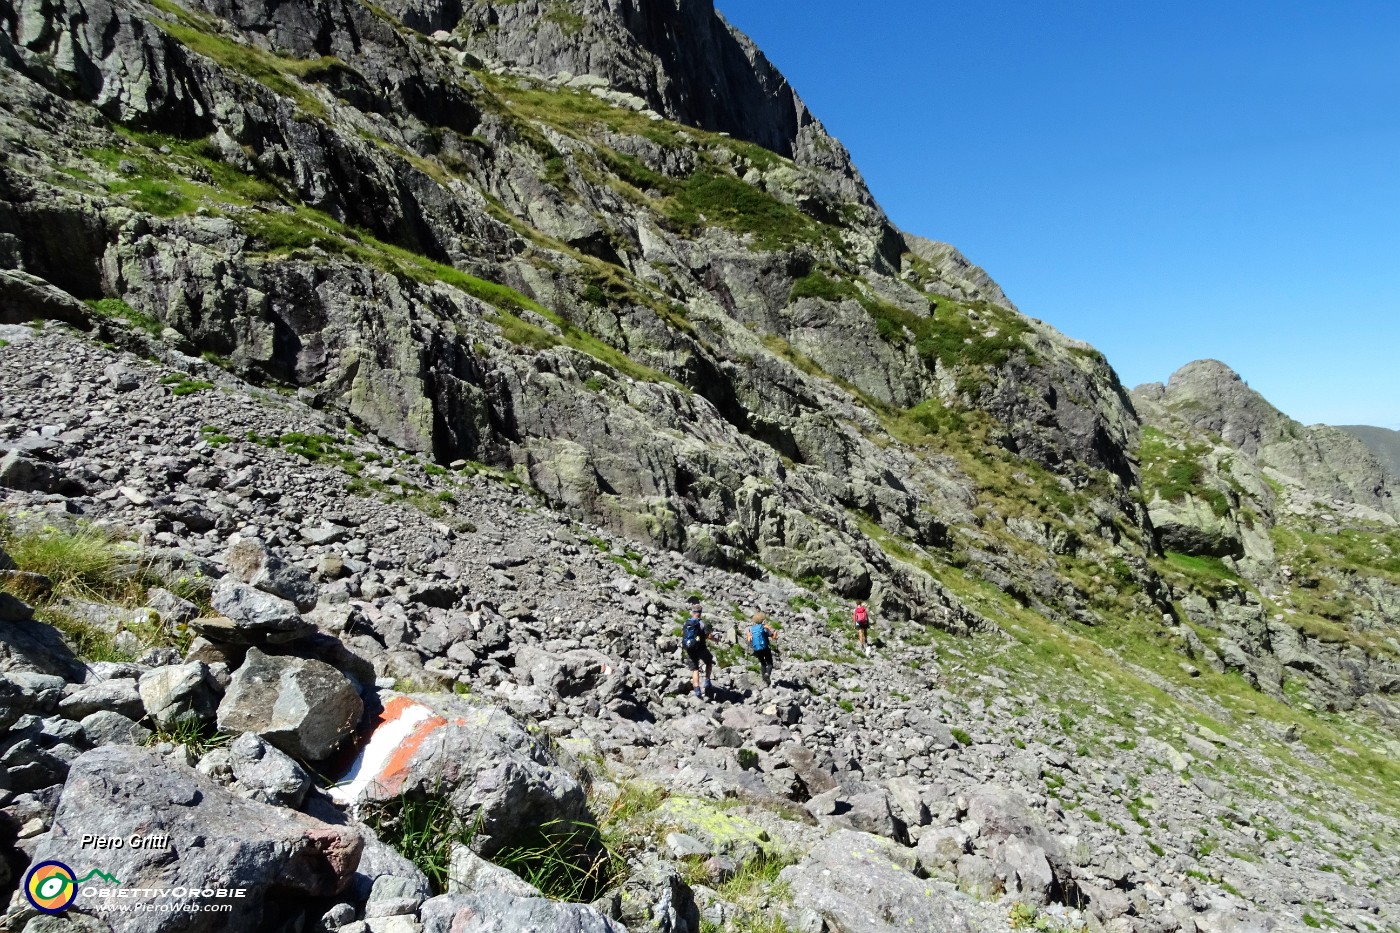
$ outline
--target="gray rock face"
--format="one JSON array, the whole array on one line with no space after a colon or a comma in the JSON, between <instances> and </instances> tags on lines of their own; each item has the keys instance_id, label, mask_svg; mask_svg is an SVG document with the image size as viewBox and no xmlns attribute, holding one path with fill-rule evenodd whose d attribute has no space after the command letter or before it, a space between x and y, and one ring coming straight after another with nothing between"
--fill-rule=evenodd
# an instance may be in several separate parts
<instances>
[{"instance_id":1,"label":"gray rock face","mask_svg":"<svg viewBox=\"0 0 1400 933\"><path fill-rule=\"evenodd\" d=\"M795 902L818 912L832 927L851 933L892 933L904 930L945 930L951 933L971 933L965 917L967 903L948 884L916 878L912 871L913 853L879 837L848 831L835 832L811 851L802 863L784 869L779 878L791 886Z\"/></svg>"},{"instance_id":2,"label":"gray rock face","mask_svg":"<svg viewBox=\"0 0 1400 933\"><path fill-rule=\"evenodd\" d=\"M1352 435L1362 441L1377 458L1389 475L1394 478L1400 477L1400 431L1379 427L1359 425L1338 425L1337 429Z\"/></svg>"},{"instance_id":3,"label":"gray rock face","mask_svg":"<svg viewBox=\"0 0 1400 933\"><path fill-rule=\"evenodd\" d=\"M643 98L652 108L680 122L728 133L797 159L818 150L817 139L838 151L851 172L844 150L827 136L785 80L752 44L717 15L711 0L680 4L649 0L621 9L597 0L574 3L569 11L578 17L565 23L551 21L547 3L528 1L519 4L460 5L471 52L543 74L597 75L607 87ZM726 82L716 83L711 76L725 74Z\"/></svg>"},{"instance_id":4,"label":"gray rock face","mask_svg":"<svg viewBox=\"0 0 1400 933\"><path fill-rule=\"evenodd\" d=\"M34 858L84 866L97 861L91 847L83 847L83 836L151 840L147 847L126 846L101 852L101 868L120 880L123 889L191 887L246 888L245 898L229 898L233 913L185 913L169 910L134 913L122 919L122 931L216 931L273 928L298 916L305 899L332 895L344 889L357 869L361 846L357 835L296 813L238 798L189 769L175 766L150 749L107 747L88 752L74 762L51 829L38 843ZM68 914L98 918L98 900L80 895ZM34 916L22 893L10 904L10 921ZM170 906L189 899L168 894L155 897L151 903Z\"/></svg>"},{"instance_id":5,"label":"gray rock face","mask_svg":"<svg viewBox=\"0 0 1400 933\"><path fill-rule=\"evenodd\" d=\"M195 210L133 226L116 198L93 206L26 165L7 228L45 233L22 238L24 269L82 296L126 289L125 300L236 370L294 384L403 448L518 469L553 502L582 510L614 529L720 567L761 562L794 578L819 575L845 596L888 586L890 605L942 622L962 621L954 599L916 566L892 567L851 516L852 508L911 541L941 548L972 506L971 482L951 463L884 440L878 413L932 402L988 412L1007 428L1006 446L1065 475L1105 467L1131 485L1133 420L1110 368L1048 328L996 311L1017 336L1004 364L932 359L865 306L875 299L917 319L930 315L930 294L997 302L1001 291L955 252L931 251L893 230L849 162L776 71L705 2L437 4L398 0L390 13L424 27L456 23L448 43L464 52L432 54L367 7L200 3L267 52L294 58L339 57L348 67L333 80L311 75L291 97L185 47L148 22L150 8L105 0L82 8L20 0L14 20L15 113L48 112L26 99L63 88L65 113L49 126L84 127L91 140L52 139L34 163L118 144L80 115L88 113L210 143L232 169L273 175L300 199L391 246L500 282L569 317L567 327L529 310L530 352L473 289L385 274L354 250L333 249L325 262L294 252L263 256L265 231L248 216L203 216ZM716 186L751 192L786 218L771 237L736 224L684 224L625 192L712 180ZM612 108L621 129L567 119L538 138L517 131L535 118L500 113L495 80L468 73L472 53L548 77L541 91L560 102ZM870 286L864 300L795 295L795 282L834 263ZM480 205L488 200L562 245L529 257L513 247L521 233ZM616 296L570 273L577 251L622 271ZM348 527L307 515L296 533L313 548L349 535ZM382 142L346 130L367 112L403 115ZM404 155L445 127L441 172ZM677 119L753 143L657 123L632 108L633 98ZM972 336L1002 333L974 309L949 307ZM206 525L214 514L185 502L169 519ZM1142 526L1135 504L1120 496L1104 505ZM596 178L599 160L628 178ZM452 588L432 585L417 594L451 598ZM210 638L240 637L205 623ZM275 628L256 638L294 637Z\"/></svg>"},{"instance_id":6,"label":"gray rock face","mask_svg":"<svg viewBox=\"0 0 1400 933\"><path fill-rule=\"evenodd\" d=\"M1135 390L1200 431L1217 435L1259 463L1298 480L1313 495L1339 499L1394 518L1400 518L1400 499L1394 479L1361 440L1341 430L1323 425L1305 427L1277 410L1226 365L1212 359L1190 363L1173 374L1166 386L1145 386Z\"/></svg>"},{"instance_id":7,"label":"gray rock face","mask_svg":"<svg viewBox=\"0 0 1400 933\"><path fill-rule=\"evenodd\" d=\"M256 648L250 648L243 665L238 669L218 710L218 727L224 731L256 733L290 754L313 762L325 759L348 739L360 721L364 704L352 683L338 671L322 661L268 655Z\"/></svg>"}]
</instances>

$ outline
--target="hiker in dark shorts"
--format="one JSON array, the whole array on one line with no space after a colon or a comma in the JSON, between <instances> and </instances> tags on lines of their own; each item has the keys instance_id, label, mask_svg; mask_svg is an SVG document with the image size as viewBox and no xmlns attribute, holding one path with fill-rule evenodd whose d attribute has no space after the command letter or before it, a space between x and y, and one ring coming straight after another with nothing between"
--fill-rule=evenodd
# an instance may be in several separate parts
<instances>
[{"instance_id":1,"label":"hiker in dark shorts","mask_svg":"<svg viewBox=\"0 0 1400 933\"><path fill-rule=\"evenodd\" d=\"M701 616L700 600L692 595L690 599L689 616L683 626L682 641L689 668L692 673L692 684L695 696L699 698L710 693L714 658L708 646L708 642L719 637L709 631ZM700 666L702 662L705 667L703 694L700 678Z\"/></svg>"},{"instance_id":2,"label":"hiker in dark shorts","mask_svg":"<svg viewBox=\"0 0 1400 933\"><path fill-rule=\"evenodd\" d=\"M858 643L859 647L865 654L869 655L870 651L867 641L869 622L869 614L863 600L858 600L853 612L853 619L857 629Z\"/></svg>"},{"instance_id":3,"label":"hiker in dark shorts","mask_svg":"<svg viewBox=\"0 0 1400 933\"><path fill-rule=\"evenodd\" d=\"M770 685L774 663L772 653L771 640L775 634L774 629L766 623L767 616L761 612L756 612L751 618L751 623L745 634L746 639L760 663L762 677L765 685Z\"/></svg>"}]
</instances>

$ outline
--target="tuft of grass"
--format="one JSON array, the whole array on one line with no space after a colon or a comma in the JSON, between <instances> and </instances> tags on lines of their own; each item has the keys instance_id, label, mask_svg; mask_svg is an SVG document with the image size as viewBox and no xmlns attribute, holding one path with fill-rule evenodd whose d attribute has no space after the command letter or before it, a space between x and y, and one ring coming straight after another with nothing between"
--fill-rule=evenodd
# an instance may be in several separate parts
<instances>
[{"instance_id":1,"label":"tuft of grass","mask_svg":"<svg viewBox=\"0 0 1400 933\"><path fill-rule=\"evenodd\" d=\"M970 746L972 743L972 738L968 732L960 728L952 728L950 732L954 739L962 746Z\"/></svg>"},{"instance_id":2,"label":"tuft of grass","mask_svg":"<svg viewBox=\"0 0 1400 933\"><path fill-rule=\"evenodd\" d=\"M106 298L87 302L90 308L98 315L105 318L123 320L135 327L154 335L159 335L164 326L160 320L149 314L138 311L122 298Z\"/></svg>"},{"instance_id":3,"label":"tuft of grass","mask_svg":"<svg viewBox=\"0 0 1400 933\"><path fill-rule=\"evenodd\" d=\"M227 745L236 736L221 732L211 723L203 722L193 717L178 719L166 727L157 725L153 734L146 743L152 745L165 742L189 747L197 757L201 757L211 750Z\"/></svg>"},{"instance_id":4,"label":"tuft of grass","mask_svg":"<svg viewBox=\"0 0 1400 933\"><path fill-rule=\"evenodd\" d=\"M86 661L94 663L101 662L129 663L135 661L135 655L119 647L113 634L90 624L65 611L56 603L42 603L35 607L35 618L54 627L62 634L76 655Z\"/></svg>"},{"instance_id":5,"label":"tuft of grass","mask_svg":"<svg viewBox=\"0 0 1400 933\"><path fill-rule=\"evenodd\" d=\"M1142 429L1139 457L1142 468L1141 482L1145 496L1149 499L1159 496L1166 501L1181 502L1189 496L1206 501L1216 515L1222 517L1230 513L1231 507L1229 498L1221 490L1205 484L1206 470L1203 459L1211 449L1205 444L1174 444L1163 432L1149 426Z\"/></svg>"},{"instance_id":6,"label":"tuft of grass","mask_svg":"<svg viewBox=\"0 0 1400 933\"><path fill-rule=\"evenodd\" d=\"M434 895L446 893L453 849L457 846L470 846L480 828L480 818L474 821L465 820L453 807L448 796L439 793L424 795L404 795L387 802L367 807L362 816L363 821L388 845L424 872Z\"/></svg>"},{"instance_id":7,"label":"tuft of grass","mask_svg":"<svg viewBox=\"0 0 1400 933\"><path fill-rule=\"evenodd\" d=\"M532 832L500 849L492 857L493 863L510 870L530 883L551 899L587 904L597 899L621 877L626 864L605 843L605 838L594 824L573 821L555 820L542 825Z\"/></svg>"},{"instance_id":8,"label":"tuft of grass","mask_svg":"<svg viewBox=\"0 0 1400 933\"><path fill-rule=\"evenodd\" d=\"M214 384L204 380L192 379L187 374L175 373L162 377L160 384L170 387L172 395L179 397L213 389Z\"/></svg>"},{"instance_id":9,"label":"tuft of grass","mask_svg":"<svg viewBox=\"0 0 1400 933\"><path fill-rule=\"evenodd\" d=\"M201 427L200 432L202 439L214 447L219 447L227 444L231 442L232 438L215 426L209 425L205 425Z\"/></svg>"},{"instance_id":10,"label":"tuft of grass","mask_svg":"<svg viewBox=\"0 0 1400 933\"><path fill-rule=\"evenodd\" d=\"M559 0L555 0L546 12L543 18L560 26L565 35L570 36L576 35L584 29L587 24L586 18Z\"/></svg>"},{"instance_id":11,"label":"tuft of grass","mask_svg":"<svg viewBox=\"0 0 1400 933\"><path fill-rule=\"evenodd\" d=\"M800 245L818 245L832 240L835 232L808 217L792 206L729 174L709 168L698 170L677 189L667 211L669 220L685 227L717 226L754 237L754 245L763 250L790 249Z\"/></svg>"},{"instance_id":12,"label":"tuft of grass","mask_svg":"<svg viewBox=\"0 0 1400 933\"><path fill-rule=\"evenodd\" d=\"M21 571L43 575L50 580L57 596L95 600L132 597L134 589L140 589L137 579L139 572L134 553L111 533L93 526L84 526L75 531L65 531L51 526L21 531L13 529L7 521L0 524L0 543Z\"/></svg>"}]
</instances>

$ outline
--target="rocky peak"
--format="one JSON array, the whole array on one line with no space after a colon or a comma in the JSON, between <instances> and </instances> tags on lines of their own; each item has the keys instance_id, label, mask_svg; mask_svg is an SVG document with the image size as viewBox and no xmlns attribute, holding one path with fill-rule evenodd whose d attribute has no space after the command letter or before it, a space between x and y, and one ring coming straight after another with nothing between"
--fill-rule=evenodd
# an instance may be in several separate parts
<instances>
[{"instance_id":1,"label":"rocky peak","mask_svg":"<svg viewBox=\"0 0 1400 933\"><path fill-rule=\"evenodd\" d=\"M1135 389L1134 396L1149 422L1162 427L1174 420L1205 436L1217 438L1278 475L1295 481L1309 507L1316 498L1334 505L1357 506L1369 517L1400 516L1400 504L1394 494L1396 482L1368 446L1350 433L1325 425L1305 426L1278 410L1227 365L1215 360L1200 360L1187 364L1173 374L1167 384L1148 384Z\"/></svg>"},{"instance_id":2,"label":"rocky peak","mask_svg":"<svg viewBox=\"0 0 1400 933\"><path fill-rule=\"evenodd\" d=\"M1232 445L1251 455L1257 454L1261 446L1275 440L1282 431L1281 425L1289 420L1249 386L1242 377L1227 365L1217 360L1199 360L1187 364L1172 374L1167 385L1154 392L1151 387L1143 387L1148 396L1158 395L1172 412L1197 429L1220 436Z\"/></svg>"}]
</instances>

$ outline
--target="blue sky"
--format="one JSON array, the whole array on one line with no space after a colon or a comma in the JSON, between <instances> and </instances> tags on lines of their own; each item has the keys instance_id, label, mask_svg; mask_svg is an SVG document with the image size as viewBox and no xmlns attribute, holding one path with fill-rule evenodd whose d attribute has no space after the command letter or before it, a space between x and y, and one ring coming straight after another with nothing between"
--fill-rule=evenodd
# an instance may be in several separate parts
<instances>
[{"instance_id":1,"label":"blue sky","mask_svg":"<svg viewBox=\"0 0 1400 933\"><path fill-rule=\"evenodd\" d=\"M955 244L997 279L1021 310L1103 350L1128 386L1165 379L1187 361L1210 356L1226 362L1283 411L1307 423L1370 423L1400 429L1400 45L1400 4L1385 2L1034 0L975 0L956 4L923 0L716 0L721 12L763 48L832 133L847 145L876 197L902 229Z\"/></svg>"}]
</instances>

